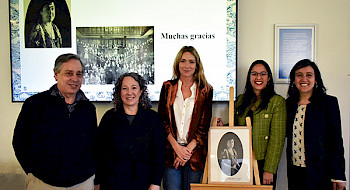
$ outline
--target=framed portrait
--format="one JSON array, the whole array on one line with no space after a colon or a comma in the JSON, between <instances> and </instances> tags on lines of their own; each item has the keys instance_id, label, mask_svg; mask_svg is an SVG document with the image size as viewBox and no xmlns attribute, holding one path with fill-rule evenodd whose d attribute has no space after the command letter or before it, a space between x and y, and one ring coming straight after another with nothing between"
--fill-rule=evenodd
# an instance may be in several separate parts
<instances>
[{"instance_id":1,"label":"framed portrait","mask_svg":"<svg viewBox=\"0 0 350 190\"><path fill-rule=\"evenodd\" d=\"M228 184L240 184L253 185L252 151L251 128L249 127L211 127L209 132L209 136L208 165L208 183L217 184L227 183Z\"/></svg>"},{"instance_id":2,"label":"framed portrait","mask_svg":"<svg viewBox=\"0 0 350 190\"><path fill-rule=\"evenodd\" d=\"M316 24L275 24L275 46L274 75L274 79L276 83L289 83L289 74L293 66L299 61L303 59L310 59L311 61L315 61L316 41Z\"/></svg>"},{"instance_id":3,"label":"framed portrait","mask_svg":"<svg viewBox=\"0 0 350 190\"><path fill-rule=\"evenodd\" d=\"M12 102L20 102L35 94L46 90L56 83L53 71L55 59L60 55L66 53L73 53L80 56L85 67L81 89L91 101L110 102L112 98L114 84L120 75L126 72L137 72L146 80L150 99L158 102L163 82L173 78L173 65L177 54L183 46L193 46L199 54L207 81L214 88L213 101L229 101L229 86L236 86L237 0L194 0L190 1L180 0L176 2L159 0L135 0L131 1L113 0L86 1L80 0L9 0L10 10L11 65L12 75Z\"/></svg>"}]
</instances>

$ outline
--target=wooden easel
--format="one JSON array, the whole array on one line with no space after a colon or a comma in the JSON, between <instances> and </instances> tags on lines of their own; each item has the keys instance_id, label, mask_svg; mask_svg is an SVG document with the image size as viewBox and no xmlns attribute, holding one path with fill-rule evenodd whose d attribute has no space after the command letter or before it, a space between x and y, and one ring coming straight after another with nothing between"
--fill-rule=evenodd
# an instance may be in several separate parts
<instances>
[{"instance_id":1,"label":"wooden easel","mask_svg":"<svg viewBox=\"0 0 350 190\"><path fill-rule=\"evenodd\" d=\"M202 184L191 184L191 189L194 190L216 190L227 189L244 190L252 189L259 190L272 190L274 186L266 185L261 185L260 180L259 171L257 161L255 157L254 151L252 151L253 163L253 170L255 182L256 185L243 185L221 184L208 184L208 160L209 154L207 155L206 162L204 170ZM234 126L234 91L233 87L230 87L230 91L229 110L229 126ZM213 117L212 120L211 126L217 126L217 117ZM247 116L246 121L247 127L252 127L251 123L251 119Z\"/></svg>"}]
</instances>

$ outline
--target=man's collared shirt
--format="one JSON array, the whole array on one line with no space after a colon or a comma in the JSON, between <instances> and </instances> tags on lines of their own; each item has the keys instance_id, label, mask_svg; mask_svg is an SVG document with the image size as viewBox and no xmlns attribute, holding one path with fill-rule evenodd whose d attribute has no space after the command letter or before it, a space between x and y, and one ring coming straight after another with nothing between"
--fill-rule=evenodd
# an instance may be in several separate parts
<instances>
[{"instance_id":1,"label":"man's collared shirt","mask_svg":"<svg viewBox=\"0 0 350 190\"><path fill-rule=\"evenodd\" d=\"M87 100L87 98L81 90L78 90L77 94L76 95L75 101L71 104L68 104L66 103L68 109L70 113L73 112L75 105L81 100ZM58 89L57 84L54 87L54 88L50 94L53 96L59 96L59 97L64 99L64 97L60 92Z\"/></svg>"}]
</instances>

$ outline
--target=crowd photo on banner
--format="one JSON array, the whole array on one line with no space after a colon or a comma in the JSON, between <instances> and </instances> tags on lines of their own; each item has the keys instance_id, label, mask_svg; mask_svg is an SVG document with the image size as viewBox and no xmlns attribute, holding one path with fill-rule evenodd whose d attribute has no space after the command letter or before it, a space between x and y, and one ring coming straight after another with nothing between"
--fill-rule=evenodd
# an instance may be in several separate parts
<instances>
[{"instance_id":1,"label":"crowd photo on banner","mask_svg":"<svg viewBox=\"0 0 350 190\"><path fill-rule=\"evenodd\" d=\"M96 85L115 84L118 78L123 74L127 72L135 72L141 75L145 79L147 84L154 85L154 43L153 34L140 36L146 31L152 31L152 27L79 27L77 30L77 53L85 64L85 70L83 82L84 85ZM132 36L139 35L137 38L128 36ZM100 36L104 36L104 38L100 38ZM112 34L113 38L110 39Z\"/></svg>"}]
</instances>

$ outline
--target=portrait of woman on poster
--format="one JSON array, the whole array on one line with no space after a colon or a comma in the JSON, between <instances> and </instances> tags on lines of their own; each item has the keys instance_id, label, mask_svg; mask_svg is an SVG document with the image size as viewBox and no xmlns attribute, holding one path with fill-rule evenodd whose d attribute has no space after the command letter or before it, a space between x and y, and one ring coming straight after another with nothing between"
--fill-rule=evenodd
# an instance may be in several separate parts
<instances>
[{"instance_id":1,"label":"portrait of woman on poster","mask_svg":"<svg viewBox=\"0 0 350 190\"><path fill-rule=\"evenodd\" d=\"M337 98L326 94L326 89L322 80L320 71L314 62L304 59L295 64L290 73L290 82L288 91L287 106L287 173L289 190L344 190L346 185L345 170L345 164L343 142L341 128L341 123L340 112Z\"/></svg>"},{"instance_id":2,"label":"portrait of woman on poster","mask_svg":"<svg viewBox=\"0 0 350 190\"><path fill-rule=\"evenodd\" d=\"M95 183L100 184L100 190L122 189L129 190L159 190L164 171L165 161L165 133L158 115L155 111L151 110L151 102L148 96L146 82L138 73L125 73L119 77L115 85L113 96L113 101L114 107L106 112L101 120L98 130L97 143L98 141L98 149L97 170Z\"/></svg>"},{"instance_id":3,"label":"portrait of woman on poster","mask_svg":"<svg viewBox=\"0 0 350 190\"><path fill-rule=\"evenodd\" d=\"M286 106L285 99L274 91L274 84L271 70L268 64L262 60L256 60L251 65L248 71L244 93L238 96L235 105L234 121L236 126L246 126L246 117L250 117L252 122L252 142L256 160L257 158L260 179L262 184L268 185L273 184L274 189L276 188L277 172L278 165L280 161L284 146L286 127Z\"/></svg>"},{"instance_id":4,"label":"portrait of woman on poster","mask_svg":"<svg viewBox=\"0 0 350 190\"><path fill-rule=\"evenodd\" d=\"M63 0L31 0L28 9L26 16L25 27L25 48L52 48L71 47L71 36L70 29L71 25L70 14L66 2Z\"/></svg>"},{"instance_id":5,"label":"portrait of woman on poster","mask_svg":"<svg viewBox=\"0 0 350 190\"><path fill-rule=\"evenodd\" d=\"M203 172L206 159L208 142L208 132L212 115L212 106L213 88L208 83L205 77L202 63L198 53L194 47L190 46L185 46L178 52L173 65L173 79L168 81L164 82L161 90L158 107L158 112L162 120L162 124L166 131L167 142L166 147L166 166L163 183L165 190L190 190L190 183L200 183Z\"/></svg>"}]
</instances>

